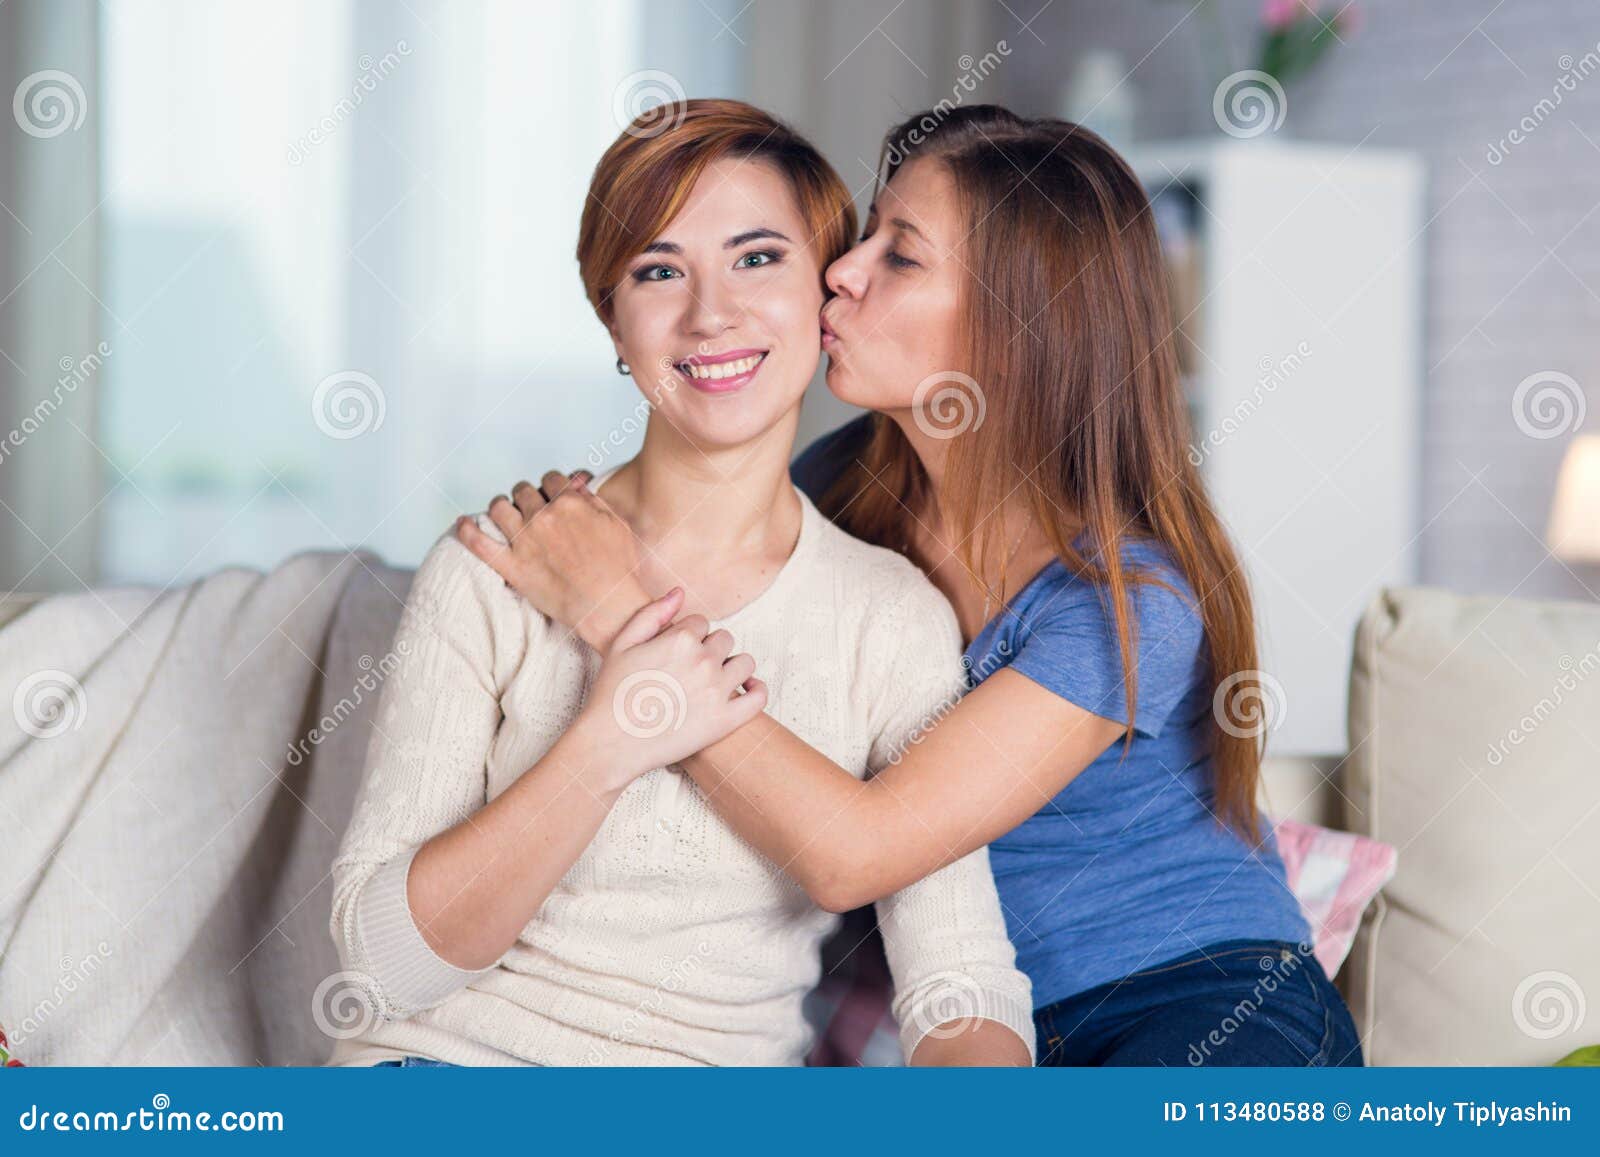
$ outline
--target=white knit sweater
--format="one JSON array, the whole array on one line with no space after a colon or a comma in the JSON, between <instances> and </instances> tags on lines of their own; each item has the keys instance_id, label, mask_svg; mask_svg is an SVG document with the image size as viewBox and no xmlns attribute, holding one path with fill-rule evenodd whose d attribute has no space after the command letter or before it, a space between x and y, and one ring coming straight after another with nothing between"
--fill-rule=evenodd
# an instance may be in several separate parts
<instances>
[{"instance_id":1,"label":"white knit sweater","mask_svg":"<svg viewBox=\"0 0 1600 1157\"><path fill-rule=\"evenodd\" d=\"M413 922L406 897L406 874L416 848L493 799L536 762L576 716L599 665L598 653L534 610L447 530L417 569L394 641L399 665L385 681L353 820L335 861L331 928L345 967L374 1013L361 1035L338 1041L332 1064L366 1064L411 1053L469 1065L801 1065L812 1043L801 1000L820 978L820 943L840 922L720 819L689 776L663 768L649 772L625 789L593 840L497 964L476 973L456 968L432 951ZM908 561L835 529L801 493L802 526L793 555L764 592L723 621L769 686L768 713L857 776L877 768L964 687L959 630L947 602ZM1030 982L1017 970L984 848L876 904L896 992L893 1007L907 1058L926 1031L955 1016L978 1015L1005 1023L1034 1049ZM481 513L477 524L503 543L504 535Z\"/></svg>"}]
</instances>

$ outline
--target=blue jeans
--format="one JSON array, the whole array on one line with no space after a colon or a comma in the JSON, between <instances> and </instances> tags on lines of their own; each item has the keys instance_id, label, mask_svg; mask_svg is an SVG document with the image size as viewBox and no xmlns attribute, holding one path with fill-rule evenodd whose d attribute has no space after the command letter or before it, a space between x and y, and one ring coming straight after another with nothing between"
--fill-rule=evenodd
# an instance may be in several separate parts
<instances>
[{"instance_id":1,"label":"blue jeans","mask_svg":"<svg viewBox=\"0 0 1600 1157\"><path fill-rule=\"evenodd\" d=\"M1234 940L1213 944L1035 1010L1037 1048L1040 1066L1362 1066L1360 1039L1345 1002L1307 947L1275 940Z\"/></svg>"},{"instance_id":2,"label":"blue jeans","mask_svg":"<svg viewBox=\"0 0 1600 1157\"><path fill-rule=\"evenodd\" d=\"M458 1067L450 1063L414 1055L409 1055L399 1060L386 1060L374 1063L373 1067Z\"/></svg>"}]
</instances>

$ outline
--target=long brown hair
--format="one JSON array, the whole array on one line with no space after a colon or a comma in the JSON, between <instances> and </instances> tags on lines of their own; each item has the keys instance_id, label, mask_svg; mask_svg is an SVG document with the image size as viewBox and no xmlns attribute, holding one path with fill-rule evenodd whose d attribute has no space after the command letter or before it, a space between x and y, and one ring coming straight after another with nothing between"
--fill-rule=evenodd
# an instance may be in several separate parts
<instances>
[{"instance_id":1,"label":"long brown hair","mask_svg":"<svg viewBox=\"0 0 1600 1157\"><path fill-rule=\"evenodd\" d=\"M986 517L1018 492L1068 570L1094 583L1116 624L1129 720L1135 719L1137 622L1130 612L1129 589L1160 578L1122 559L1123 543L1143 539L1163 545L1198 597L1213 689L1228 683L1227 717L1212 716L1211 747L1218 821L1257 844L1261 736L1233 713L1260 709L1254 619L1247 581L1189 453L1189 424L1181 387L1165 271L1147 197L1125 160L1100 137L1079 125L1055 119L1026 120L998 106L977 105L916 115L886 136L877 185L881 189L901 165L920 157L936 157L952 177L967 234L957 249L968 272L959 295L966 374L978 384L984 417L950 440L938 505L962 562L974 575L986 574L979 561L1003 556L999 520ZM917 454L897 424L878 415L868 450L823 501L830 513L861 538L906 550L905 510L923 511L934 497ZM1081 554L1071 542L1081 528L1092 548Z\"/></svg>"}]
</instances>

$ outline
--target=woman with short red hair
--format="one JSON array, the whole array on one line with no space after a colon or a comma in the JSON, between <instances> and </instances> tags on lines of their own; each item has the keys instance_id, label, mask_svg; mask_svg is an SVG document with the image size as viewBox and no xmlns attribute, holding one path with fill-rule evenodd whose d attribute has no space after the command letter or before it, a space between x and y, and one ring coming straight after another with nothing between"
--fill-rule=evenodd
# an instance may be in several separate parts
<instances>
[{"instance_id":1,"label":"woman with short red hair","mask_svg":"<svg viewBox=\"0 0 1600 1157\"><path fill-rule=\"evenodd\" d=\"M395 641L401 667L386 680L353 819L334 865L332 930L346 968L373 1013L334 1053L339 1064L800 1064L811 1044L801 1002L819 978L821 941L839 923L773 862L740 838L675 764L767 711L856 777L881 769L962 682L959 632L947 602L907 560L835 529L788 477L801 399L819 361L823 268L847 248L855 223L848 192L818 153L783 124L739 101L687 101L636 121L599 162L583 217L577 256L586 291L615 344L618 373L632 376L652 406L641 453L597 480L611 517L647 550L642 573L665 595L632 613L600 650L530 608L447 530L417 569ZM904 1053L913 1064L1031 1063L1030 986L1015 964L985 852L980 848L879 902ZM500 550L509 542L488 516L472 522Z\"/></svg>"}]
</instances>

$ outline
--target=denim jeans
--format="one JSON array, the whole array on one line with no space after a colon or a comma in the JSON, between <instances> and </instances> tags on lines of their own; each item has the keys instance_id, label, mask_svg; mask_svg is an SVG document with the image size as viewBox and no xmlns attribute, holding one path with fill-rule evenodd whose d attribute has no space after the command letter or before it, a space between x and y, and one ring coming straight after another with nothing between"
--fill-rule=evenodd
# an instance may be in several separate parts
<instances>
[{"instance_id":1,"label":"denim jeans","mask_svg":"<svg viewBox=\"0 0 1600 1157\"><path fill-rule=\"evenodd\" d=\"M1035 1010L1037 1048L1040 1066L1362 1066L1360 1038L1344 1001L1307 946L1275 940L1236 940L1213 944Z\"/></svg>"},{"instance_id":2,"label":"denim jeans","mask_svg":"<svg viewBox=\"0 0 1600 1157\"><path fill-rule=\"evenodd\" d=\"M450 1063L414 1055L409 1055L399 1060L394 1059L377 1062L372 1067L457 1067Z\"/></svg>"}]
</instances>

